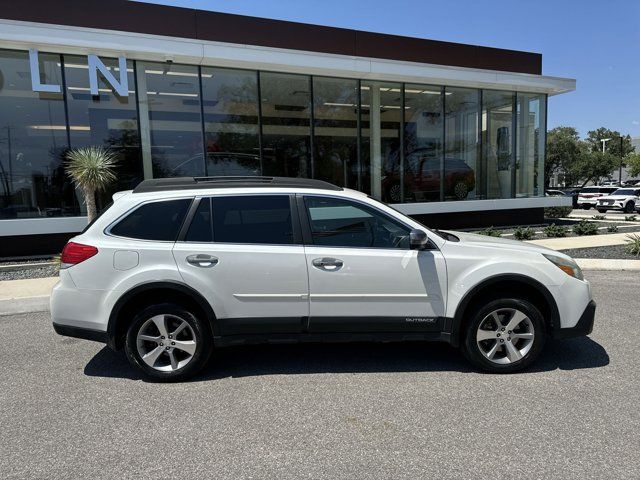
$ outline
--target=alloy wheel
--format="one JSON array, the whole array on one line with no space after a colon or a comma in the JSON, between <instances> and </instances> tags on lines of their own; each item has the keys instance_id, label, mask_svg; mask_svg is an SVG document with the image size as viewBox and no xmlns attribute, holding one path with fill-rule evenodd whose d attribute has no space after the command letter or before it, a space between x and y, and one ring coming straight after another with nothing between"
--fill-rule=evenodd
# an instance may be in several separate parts
<instances>
[{"instance_id":1,"label":"alloy wheel","mask_svg":"<svg viewBox=\"0 0 640 480\"><path fill-rule=\"evenodd\" d=\"M476 335L477 346L486 359L497 364L511 364L524 358L533 346L535 335L533 323L524 312L513 308L502 308L489 313L480 323Z\"/></svg>"},{"instance_id":2,"label":"alloy wheel","mask_svg":"<svg viewBox=\"0 0 640 480\"><path fill-rule=\"evenodd\" d=\"M192 360L197 348L197 343L194 331L187 321L177 316L167 314L154 316L145 321L136 336L137 350L143 362L153 369L163 372L170 372L178 370L184 367Z\"/></svg>"},{"instance_id":3,"label":"alloy wheel","mask_svg":"<svg viewBox=\"0 0 640 480\"><path fill-rule=\"evenodd\" d=\"M454 194L456 198L461 200L466 198L468 194L468 187L466 183L462 182L459 182L455 184L454 189Z\"/></svg>"}]
</instances>

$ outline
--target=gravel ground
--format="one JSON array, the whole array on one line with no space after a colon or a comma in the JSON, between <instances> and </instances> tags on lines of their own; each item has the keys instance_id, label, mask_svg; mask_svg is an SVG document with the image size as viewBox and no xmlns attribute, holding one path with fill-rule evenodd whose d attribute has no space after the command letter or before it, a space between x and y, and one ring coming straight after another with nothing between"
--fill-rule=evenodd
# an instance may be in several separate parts
<instances>
[{"instance_id":1,"label":"gravel ground","mask_svg":"<svg viewBox=\"0 0 640 480\"><path fill-rule=\"evenodd\" d=\"M8 280L29 279L57 276L59 272L59 268L56 264L51 266L46 266L38 268L33 268L21 270L4 271L0 270L0 281Z\"/></svg>"},{"instance_id":2,"label":"gravel ground","mask_svg":"<svg viewBox=\"0 0 640 480\"><path fill-rule=\"evenodd\" d=\"M0 471L5 479L41 478L142 479L172 478L261 479L341 478L356 479L478 479L482 478L637 479L640 457L638 446L640 378L637 272L587 272L598 307L592 336L548 343L536 365L528 372L504 376L475 373L457 351L442 344L359 344L243 347L219 351L203 375L188 383L158 384L142 381L120 352L116 354L100 344L54 335L47 313L0 317L4 341L0 375Z\"/></svg>"},{"instance_id":3,"label":"gravel ground","mask_svg":"<svg viewBox=\"0 0 640 480\"><path fill-rule=\"evenodd\" d=\"M627 252L625 245L617 245L613 246L593 247L588 248L574 249L560 250L564 253L574 258L612 259L617 259L640 260L640 256L633 255Z\"/></svg>"},{"instance_id":4,"label":"gravel ground","mask_svg":"<svg viewBox=\"0 0 640 480\"><path fill-rule=\"evenodd\" d=\"M23 264L29 265L37 263L43 263L52 261L50 256L45 258L32 258L28 259L20 258L13 258L0 261L0 281L9 280L40 278L58 276L59 268L57 264L39 267L37 268L28 268L20 270L5 270L1 267L10 265Z\"/></svg>"}]
</instances>

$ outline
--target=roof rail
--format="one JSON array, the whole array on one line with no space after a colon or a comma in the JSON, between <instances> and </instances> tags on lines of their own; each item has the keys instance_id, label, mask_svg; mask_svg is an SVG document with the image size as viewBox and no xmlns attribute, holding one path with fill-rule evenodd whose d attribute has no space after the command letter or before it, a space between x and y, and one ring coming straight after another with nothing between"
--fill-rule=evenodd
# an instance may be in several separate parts
<instances>
[{"instance_id":1,"label":"roof rail","mask_svg":"<svg viewBox=\"0 0 640 480\"><path fill-rule=\"evenodd\" d=\"M133 193L143 193L164 191L219 188L305 188L338 191L342 190L342 188L327 182L315 179L283 177L255 176L212 176L208 177L180 177L143 180L133 191Z\"/></svg>"}]
</instances>

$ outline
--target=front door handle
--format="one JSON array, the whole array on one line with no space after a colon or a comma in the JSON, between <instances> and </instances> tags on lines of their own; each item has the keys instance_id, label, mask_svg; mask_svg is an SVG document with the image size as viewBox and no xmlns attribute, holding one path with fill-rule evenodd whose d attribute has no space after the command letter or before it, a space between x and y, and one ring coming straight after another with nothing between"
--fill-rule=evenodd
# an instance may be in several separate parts
<instances>
[{"instance_id":1,"label":"front door handle","mask_svg":"<svg viewBox=\"0 0 640 480\"><path fill-rule=\"evenodd\" d=\"M323 258L317 258L312 261L313 266L319 269L326 271L336 271L340 269L344 264L343 260L332 258L325 257Z\"/></svg>"},{"instance_id":2,"label":"front door handle","mask_svg":"<svg viewBox=\"0 0 640 480\"><path fill-rule=\"evenodd\" d=\"M191 255L186 258L187 262L192 265L199 267L205 268L209 268L215 266L218 262L218 258L210 255L204 254L194 254L196 255Z\"/></svg>"}]
</instances>

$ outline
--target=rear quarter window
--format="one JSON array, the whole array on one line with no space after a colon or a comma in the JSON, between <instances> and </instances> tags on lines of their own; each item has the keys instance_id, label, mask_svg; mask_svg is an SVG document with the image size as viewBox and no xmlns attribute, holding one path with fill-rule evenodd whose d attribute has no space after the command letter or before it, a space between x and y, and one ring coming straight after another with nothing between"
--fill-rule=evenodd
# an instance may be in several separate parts
<instances>
[{"instance_id":1,"label":"rear quarter window","mask_svg":"<svg viewBox=\"0 0 640 480\"><path fill-rule=\"evenodd\" d=\"M112 235L136 239L163 241L175 241L177 237L192 199L183 199L160 201L145 203L128 214L111 228L108 232Z\"/></svg>"}]
</instances>

